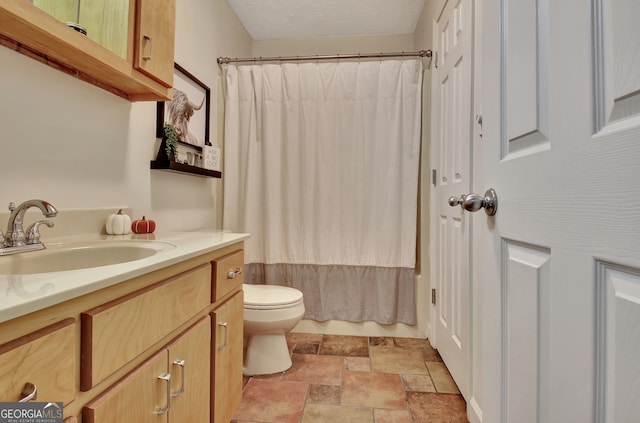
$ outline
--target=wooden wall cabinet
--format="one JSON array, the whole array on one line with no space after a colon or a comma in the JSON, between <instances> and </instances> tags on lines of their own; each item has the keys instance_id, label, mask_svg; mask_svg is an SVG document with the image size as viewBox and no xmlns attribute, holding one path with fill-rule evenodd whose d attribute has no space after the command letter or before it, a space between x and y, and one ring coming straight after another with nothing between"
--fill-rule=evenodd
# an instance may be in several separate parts
<instances>
[{"instance_id":1,"label":"wooden wall cabinet","mask_svg":"<svg viewBox=\"0 0 640 423\"><path fill-rule=\"evenodd\" d=\"M172 95L173 77L176 0L130 0L126 58L122 57L95 42L64 24L25 0L3 0L0 4L0 43L6 46L43 62L131 101L168 101Z\"/></svg>"},{"instance_id":2,"label":"wooden wall cabinet","mask_svg":"<svg viewBox=\"0 0 640 423\"><path fill-rule=\"evenodd\" d=\"M173 87L175 28L175 20L176 0L136 0L136 41L135 68L169 88Z\"/></svg>"},{"instance_id":3,"label":"wooden wall cabinet","mask_svg":"<svg viewBox=\"0 0 640 423\"><path fill-rule=\"evenodd\" d=\"M242 400L243 310L242 273L229 277L243 267L243 250L240 242L100 290L0 324L0 401L17 401L26 382L40 383L38 401L64 402L64 417L77 416L81 423L127 422L159 422L228 423ZM164 411L170 400L171 409Z\"/></svg>"}]
</instances>

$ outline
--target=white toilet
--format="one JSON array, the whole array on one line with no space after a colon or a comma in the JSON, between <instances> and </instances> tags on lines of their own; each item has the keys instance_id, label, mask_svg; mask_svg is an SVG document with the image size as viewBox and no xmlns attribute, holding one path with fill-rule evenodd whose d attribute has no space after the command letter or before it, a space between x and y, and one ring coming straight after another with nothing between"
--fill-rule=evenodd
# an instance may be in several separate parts
<instances>
[{"instance_id":1,"label":"white toilet","mask_svg":"<svg viewBox=\"0 0 640 423\"><path fill-rule=\"evenodd\" d=\"M305 311L302 292L294 288L272 285L259 285L243 284L244 296L244 333L247 343L247 349L244 361L243 373L247 376L271 374L281 372L290 368L292 363L285 336L302 318Z\"/></svg>"}]
</instances>

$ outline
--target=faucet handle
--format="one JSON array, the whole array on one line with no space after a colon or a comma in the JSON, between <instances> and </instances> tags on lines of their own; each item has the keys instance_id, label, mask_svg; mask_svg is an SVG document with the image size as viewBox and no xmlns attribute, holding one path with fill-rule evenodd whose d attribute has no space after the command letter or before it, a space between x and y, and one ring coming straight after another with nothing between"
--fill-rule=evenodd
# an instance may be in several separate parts
<instances>
[{"instance_id":1,"label":"faucet handle","mask_svg":"<svg viewBox=\"0 0 640 423\"><path fill-rule=\"evenodd\" d=\"M14 211L16 207L14 202L10 202L8 208L8 210L12 212Z\"/></svg>"},{"instance_id":2,"label":"faucet handle","mask_svg":"<svg viewBox=\"0 0 640 423\"><path fill-rule=\"evenodd\" d=\"M54 227L54 223L48 220L41 220L35 222L27 228L26 235L26 244L36 244L40 242L39 226L43 224L50 228Z\"/></svg>"}]
</instances>

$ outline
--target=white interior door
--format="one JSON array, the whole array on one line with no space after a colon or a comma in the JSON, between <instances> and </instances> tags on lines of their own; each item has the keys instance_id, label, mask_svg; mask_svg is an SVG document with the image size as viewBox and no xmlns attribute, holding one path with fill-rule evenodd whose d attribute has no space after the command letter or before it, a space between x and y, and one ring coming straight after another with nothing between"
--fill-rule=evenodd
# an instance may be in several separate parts
<instances>
[{"instance_id":1,"label":"white interior door","mask_svg":"<svg viewBox=\"0 0 640 423\"><path fill-rule=\"evenodd\" d=\"M473 273L482 280L483 317L483 421L494 423L573 422L623 423L640 422L640 24L640 2L624 0L483 0L483 138L474 145L474 191L495 187L499 200L496 217L490 218L480 211L473 215Z\"/></svg>"},{"instance_id":2,"label":"white interior door","mask_svg":"<svg viewBox=\"0 0 640 423\"><path fill-rule=\"evenodd\" d=\"M470 369L469 266L470 230L468 217L458 208L449 207L447 199L469 191L471 176L470 155L472 131L471 89L473 63L472 56L473 31L472 24L472 2L468 0L448 0L434 25L435 66L432 72L432 140L431 147L432 167L435 173L432 202L435 206L431 224L431 280L436 292L432 316L432 340L465 398L469 389Z\"/></svg>"}]
</instances>

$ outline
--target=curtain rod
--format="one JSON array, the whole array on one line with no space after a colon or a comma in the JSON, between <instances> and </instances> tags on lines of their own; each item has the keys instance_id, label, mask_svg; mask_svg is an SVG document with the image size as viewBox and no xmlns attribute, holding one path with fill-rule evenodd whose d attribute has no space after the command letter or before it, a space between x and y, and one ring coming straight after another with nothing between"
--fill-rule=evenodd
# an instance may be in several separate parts
<instances>
[{"instance_id":1,"label":"curtain rod","mask_svg":"<svg viewBox=\"0 0 640 423\"><path fill-rule=\"evenodd\" d=\"M286 61L302 61L348 59L373 58L406 57L432 57L432 50L419 50L421 51L407 52L381 53L375 53L359 54L361 53L351 54L323 55L307 56L293 56L283 57L284 56L273 57L234 58L224 57L217 58L217 64L224 64L246 62Z\"/></svg>"}]
</instances>

